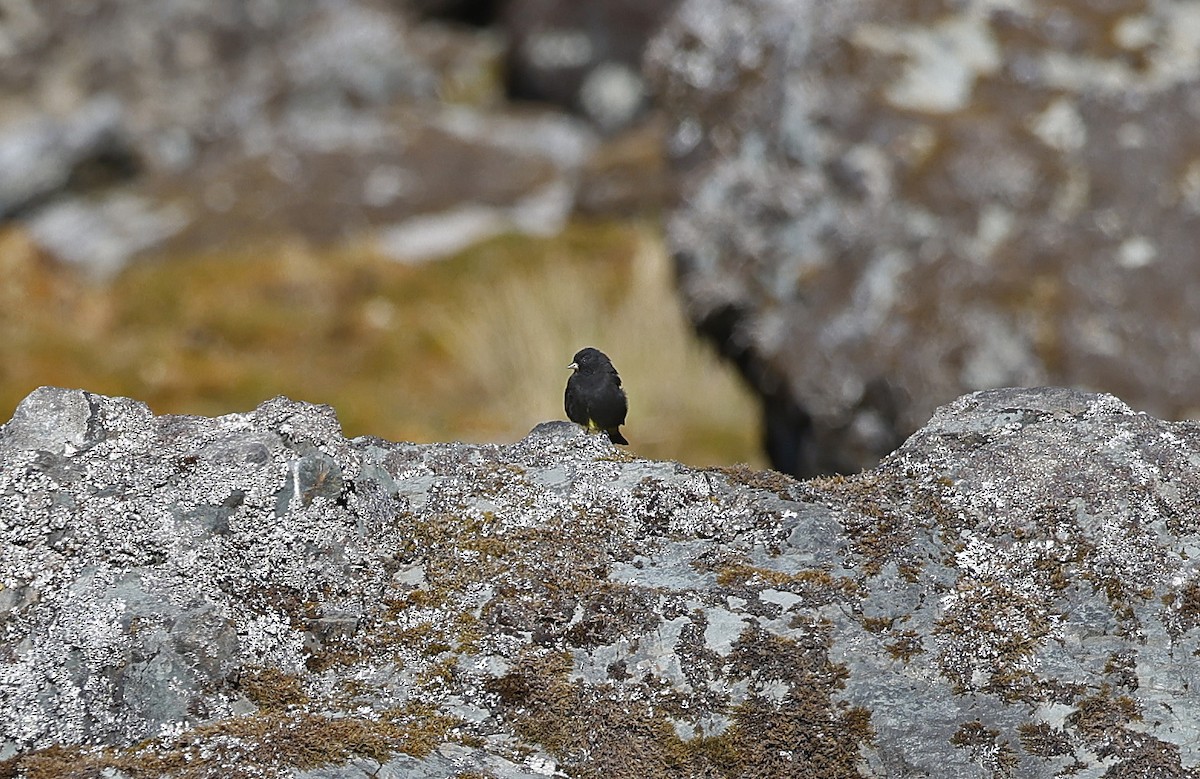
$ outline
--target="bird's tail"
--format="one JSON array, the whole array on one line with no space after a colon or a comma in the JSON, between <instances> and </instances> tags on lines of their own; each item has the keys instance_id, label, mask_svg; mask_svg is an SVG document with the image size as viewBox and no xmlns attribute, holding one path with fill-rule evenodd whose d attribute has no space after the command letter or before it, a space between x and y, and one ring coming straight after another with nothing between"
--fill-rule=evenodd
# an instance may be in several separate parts
<instances>
[{"instance_id":1,"label":"bird's tail","mask_svg":"<svg viewBox=\"0 0 1200 779\"><path fill-rule=\"evenodd\" d=\"M621 433L618 427L613 427L605 430L611 442L615 444L628 445L629 443Z\"/></svg>"}]
</instances>

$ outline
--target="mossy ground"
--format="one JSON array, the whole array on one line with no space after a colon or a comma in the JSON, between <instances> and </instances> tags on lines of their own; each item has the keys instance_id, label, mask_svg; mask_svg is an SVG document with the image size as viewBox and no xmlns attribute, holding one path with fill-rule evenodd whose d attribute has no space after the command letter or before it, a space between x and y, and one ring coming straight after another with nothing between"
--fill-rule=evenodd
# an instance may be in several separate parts
<instances>
[{"instance_id":1,"label":"mossy ground","mask_svg":"<svg viewBox=\"0 0 1200 779\"><path fill-rule=\"evenodd\" d=\"M215 415L247 410L277 394L334 406L347 434L417 441L514 441L540 422L564 418L561 399L571 355L581 346L596 345L614 358L631 399L627 433L635 454L705 465L747 462L760 465L757 407L735 374L692 336L675 299L669 259L655 230L640 221L578 222L552 238L500 236L445 260L416 266L393 262L362 246L318 248L287 239L226 252L142 261L107 282L90 281L42 256L19 229L0 230L0 367L0 417L7 419L20 399L39 385L75 387L145 400L155 412Z\"/></svg>"},{"instance_id":2,"label":"mossy ground","mask_svg":"<svg viewBox=\"0 0 1200 779\"><path fill-rule=\"evenodd\" d=\"M54 746L0 762L0 777L22 777L26 779L88 779L105 775L105 769L115 769L134 779L207 779L218 776L233 779L269 779L290 774L293 769L304 770L360 758L383 762L399 752L422 758L449 738L458 721L419 704L408 708L391 710L369 717L320 715L298 710L263 710L251 715L221 720L191 729L175 738L151 740L127 749Z\"/></svg>"}]
</instances>

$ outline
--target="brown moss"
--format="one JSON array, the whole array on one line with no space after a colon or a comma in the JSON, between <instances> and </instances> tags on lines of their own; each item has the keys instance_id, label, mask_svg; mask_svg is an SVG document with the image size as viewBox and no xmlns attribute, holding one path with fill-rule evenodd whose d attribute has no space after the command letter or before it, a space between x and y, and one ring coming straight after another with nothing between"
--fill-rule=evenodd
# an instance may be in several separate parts
<instances>
[{"instance_id":1,"label":"brown moss","mask_svg":"<svg viewBox=\"0 0 1200 779\"><path fill-rule=\"evenodd\" d=\"M596 458L595 462L634 463L638 458L635 454L625 449L617 449L615 448L610 450L605 454Z\"/></svg>"},{"instance_id":2,"label":"brown moss","mask_svg":"<svg viewBox=\"0 0 1200 779\"><path fill-rule=\"evenodd\" d=\"M993 694L1008 703L1020 702L1033 704L1044 700L1048 697L1045 685L1038 677L1029 670L1004 665L995 669L989 676L987 682L980 688L984 692Z\"/></svg>"},{"instance_id":3,"label":"brown moss","mask_svg":"<svg viewBox=\"0 0 1200 779\"><path fill-rule=\"evenodd\" d=\"M1128 728L1128 724L1141 719L1140 707L1134 699L1124 695L1114 696L1109 685L1102 685L1098 693L1078 700L1076 711L1066 717L1066 724L1082 741L1102 757L1113 755L1127 757L1150 737L1145 734Z\"/></svg>"},{"instance_id":4,"label":"brown moss","mask_svg":"<svg viewBox=\"0 0 1200 779\"><path fill-rule=\"evenodd\" d=\"M911 661L913 657L925 651L921 637L913 630L897 632L895 640L884 645L885 649L892 658L902 661L906 664Z\"/></svg>"},{"instance_id":5,"label":"brown moss","mask_svg":"<svg viewBox=\"0 0 1200 779\"><path fill-rule=\"evenodd\" d=\"M1029 722L1018 727L1019 740L1022 747L1026 752L1036 757L1045 758L1075 754L1065 729L1053 728L1045 722Z\"/></svg>"},{"instance_id":6,"label":"brown moss","mask_svg":"<svg viewBox=\"0 0 1200 779\"><path fill-rule=\"evenodd\" d=\"M394 619L403 612L410 609L435 608L444 605L447 599L445 592L431 589L416 588L396 597L385 598L382 602L385 607L386 618Z\"/></svg>"},{"instance_id":7,"label":"brown moss","mask_svg":"<svg viewBox=\"0 0 1200 779\"><path fill-rule=\"evenodd\" d=\"M901 561L897 567L897 572L906 582L914 584L919 581L920 574L923 569L923 565L912 561Z\"/></svg>"},{"instance_id":8,"label":"brown moss","mask_svg":"<svg viewBox=\"0 0 1200 779\"><path fill-rule=\"evenodd\" d=\"M962 578L957 584L958 597L935 623L934 632L941 648L938 660L943 675L960 691L971 688L976 671L987 669L988 678L982 689L1001 696L1007 702L1035 702L1042 699L1041 684L1027 669L1029 659L1043 643L1051 629L1051 617L1047 602L1013 590L1001 580Z\"/></svg>"},{"instance_id":9,"label":"brown moss","mask_svg":"<svg viewBox=\"0 0 1200 779\"><path fill-rule=\"evenodd\" d=\"M526 657L513 671L489 684L522 738L543 746L565 764L573 777L637 776L649 778L794 776L801 777L856 777L853 767L858 759L858 742L870 735L865 711L830 707L828 699L793 697L779 703L757 699L732 711L734 723L724 734L682 740L663 712L642 702L620 699L613 688L566 681L572 663L565 653ZM784 775L778 772L786 764L793 771ZM781 759L782 744L792 752Z\"/></svg>"},{"instance_id":10,"label":"brown moss","mask_svg":"<svg viewBox=\"0 0 1200 779\"><path fill-rule=\"evenodd\" d=\"M1104 774L1104 779L1195 779L1195 768L1185 768L1182 764L1179 745L1149 736L1145 736L1132 745L1124 759L1110 767Z\"/></svg>"},{"instance_id":11,"label":"brown moss","mask_svg":"<svg viewBox=\"0 0 1200 779\"><path fill-rule=\"evenodd\" d=\"M418 524L411 529L423 553L428 586L435 592L464 593L480 581L505 582L518 590L537 591L552 596L584 596L604 585L610 554L622 541L624 517L597 512L583 517L577 522L572 518L556 517L537 527L508 527L486 517L451 517ZM462 554L463 549L480 553L466 562Z\"/></svg>"},{"instance_id":12,"label":"brown moss","mask_svg":"<svg viewBox=\"0 0 1200 779\"><path fill-rule=\"evenodd\" d=\"M84 750L78 747L68 747L56 745L26 755L11 758L0 765L0 775L6 779L96 779L105 768L116 767L110 759L103 754ZM134 779L141 779L141 775L133 773Z\"/></svg>"},{"instance_id":13,"label":"brown moss","mask_svg":"<svg viewBox=\"0 0 1200 779\"><path fill-rule=\"evenodd\" d=\"M1076 711L1066 717L1066 727L1101 759L1120 758L1108 770L1104 776L1123 779L1174 779L1191 776L1191 772L1182 767L1179 747L1129 725L1142 719L1141 707L1134 698L1123 695L1114 695L1109 685L1102 685L1098 693L1078 699Z\"/></svg>"},{"instance_id":14,"label":"brown moss","mask_svg":"<svg viewBox=\"0 0 1200 779\"><path fill-rule=\"evenodd\" d=\"M485 632L474 611L456 606L462 594L480 580L498 582L512 575L512 569L523 563L510 552L520 544L505 533L493 516L485 514L438 514L423 520L407 514L396 517L409 546L398 554L399 558L421 562L425 580L422 585L384 599L380 613L373 620L365 620L352 638L323 648L308 663L310 669L317 670L360 662L367 657L391 657L400 665L411 659L434 658L446 653L467 654L475 652Z\"/></svg>"},{"instance_id":15,"label":"brown moss","mask_svg":"<svg viewBox=\"0 0 1200 779\"><path fill-rule=\"evenodd\" d=\"M1007 777L1014 776L1014 772L1019 763L1019 759L1012 745L1007 740L999 741L999 731L985 727L983 723L977 720L962 724L951 738L950 743L957 747L969 750L972 761L994 772L992 776Z\"/></svg>"},{"instance_id":16,"label":"brown moss","mask_svg":"<svg viewBox=\"0 0 1200 779\"><path fill-rule=\"evenodd\" d=\"M891 629L896 620L896 617L861 617L860 622L865 630L872 633L882 633Z\"/></svg>"},{"instance_id":17,"label":"brown moss","mask_svg":"<svg viewBox=\"0 0 1200 779\"><path fill-rule=\"evenodd\" d=\"M721 567L717 573L717 584L723 587L746 588L754 590L773 589L788 591L806 598L812 604L819 605L860 595L860 588L857 582L847 577L835 577L826 571L817 569L788 572L754 566L741 562Z\"/></svg>"},{"instance_id":18,"label":"brown moss","mask_svg":"<svg viewBox=\"0 0 1200 779\"><path fill-rule=\"evenodd\" d=\"M681 739L670 717L684 717L702 707L700 702L675 693L676 701L662 699L655 679L643 679L645 687L631 696L628 686L590 685L569 679L574 662L568 653L528 653L507 674L488 683L488 691L498 697L499 708L522 740L539 744L556 757L573 777L639 776L651 779L789 777L832 779L859 777L860 746L873 738L867 711L832 701L832 693L844 683L847 669L828 660L828 623L812 622L797 627L806 636L799 640L749 628L741 635L730 656L730 677L750 680L752 690L782 681L788 690L780 699L756 694L736 707L715 709L731 718L731 725L722 733Z\"/></svg>"},{"instance_id":19,"label":"brown moss","mask_svg":"<svg viewBox=\"0 0 1200 779\"><path fill-rule=\"evenodd\" d=\"M582 777L607 777L617 775L665 776L663 768L674 760L669 750L674 732L661 716L655 717L646 704L603 698L604 688L593 690L580 683L568 682L567 675L572 666L570 656L562 652L543 655L528 655L509 673L489 683L488 690L498 695L503 709L522 739L539 744L561 760L573 766L571 773Z\"/></svg>"},{"instance_id":20,"label":"brown moss","mask_svg":"<svg viewBox=\"0 0 1200 779\"><path fill-rule=\"evenodd\" d=\"M896 562L907 580L916 581L925 562L909 556L917 519L922 517L933 526L950 514L931 493L921 490L914 480L902 477L894 479L883 467L851 477L831 477L812 480L804 484L804 497L842 510L839 514L854 553L862 558L861 568L867 575L877 575L888 562Z\"/></svg>"},{"instance_id":21,"label":"brown moss","mask_svg":"<svg viewBox=\"0 0 1200 779\"><path fill-rule=\"evenodd\" d=\"M730 482L773 493L784 500L794 500L796 487L800 483L791 476L777 471L766 469L755 469L744 463L740 463L730 466L718 466L707 470L724 476Z\"/></svg>"},{"instance_id":22,"label":"brown moss","mask_svg":"<svg viewBox=\"0 0 1200 779\"><path fill-rule=\"evenodd\" d=\"M358 756L384 762L399 752L422 758L451 736L451 731L462 723L427 706L415 705L401 709L387 710L370 719L309 714L268 712L223 720L194 728L171 742L150 741L124 750L54 746L12 759L7 767L11 774L31 779L95 779L105 767L121 771L136 779L205 779L217 775L231 779L269 779L330 764L340 764Z\"/></svg>"},{"instance_id":23,"label":"brown moss","mask_svg":"<svg viewBox=\"0 0 1200 779\"><path fill-rule=\"evenodd\" d=\"M288 674L277 668L251 668L242 670L233 686L263 711L281 711L294 707L304 705L309 700L298 677Z\"/></svg>"},{"instance_id":24,"label":"brown moss","mask_svg":"<svg viewBox=\"0 0 1200 779\"><path fill-rule=\"evenodd\" d=\"M727 732L717 736L702 736L678 742L677 749L679 754L678 763L689 767L696 772L696 776L711 775L725 777L735 776L743 756L731 733Z\"/></svg>"},{"instance_id":25,"label":"brown moss","mask_svg":"<svg viewBox=\"0 0 1200 779\"><path fill-rule=\"evenodd\" d=\"M859 707L831 706L829 699L819 692L794 689L777 703L761 699L752 699L734 709L734 724L724 736L730 743L730 752L736 756L735 770L725 775L742 779L766 779L776 777L794 777L798 779L860 779L860 746L874 738L868 710Z\"/></svg>"},{"instance_id":26,"label":"brown moss","mask_svg":"<svg viewBox=\"0 0 1200 779\"><path fill-rule=\"evenodd\" d=\"M873 739L867 711L833 702L833 693L842 687L849 671L845 667L831 662L828 655L830 624L817 619L796 627L798 637L779 636L754 627L745 629L729 654L729 673L732 678L749 680L752 690L778 683L785 684L787 691L779 701L756 694L733 710L734 724L727 733L743 763L742 776L858 777L860 745Z\"/></svg>"},{"instance_id":27,"label":"brown moss","mask_svg":"<svg viewBox=\"0 0 1200 779\"><path fill-rule=\"evenodd\" d=\"M446 662L478 652L485 637L498 631L531 632L535 643L546 646L587 645L646 628L656 602L640 587L607 581L609 560L628 552L629 541L625 517L602 506L578 520L569 516L550 519L536 527L511 526L488 512L443 513L423 518L403 513L396 518L397 530L411 545L397 556L411 563L419 563L424 575L421 586L389 598L379 616L362 624L351 642L323 648L310 667L323 668L360 662L365 657L392 657L396 662L424 664L445 654L455 655ZM478 610L458 605L472 593L480 580L491 583L494 595ZM495 477L513 480L502 489L526 487L523 474L501 467ZM578 609L582 611L581 619L571 622Z\"/></svg>"},{"instance_id":28,"label":"brown moss","mask_svg":"<svg viewBox=\"0 0 1200 779\"><path fill-rule=\"evenodd\" d=\"M1194 579L1184 584L1176 593L1169 593L1163 596L1163 602L1168 608L1168 616L1166 620L1169 628L1174 635L1178 635L1188 631L1200 625L1200 579Z\"/></svg>"},{"instance_id":29,"label":"brown moss","mask_svg":"<svg viewBox=\"0 0 1200 779\"><path fill-rule=\"evenodd\" d=\"M578 620L572 625L563 627L562 636L570 646L584 648L613 644L622 638L634 638L654 628L661 620L659 595L653 591L638 587L610 582L604 582L597 585L593 591L578 598Z\"/></svg>"}]
</instances>

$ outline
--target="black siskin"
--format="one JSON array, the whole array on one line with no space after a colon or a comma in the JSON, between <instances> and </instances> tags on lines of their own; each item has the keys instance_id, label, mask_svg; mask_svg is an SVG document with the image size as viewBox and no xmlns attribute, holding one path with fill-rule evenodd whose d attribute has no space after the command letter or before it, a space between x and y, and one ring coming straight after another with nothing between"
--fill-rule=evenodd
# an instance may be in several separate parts
<instances>
[{"instance_id":1,"label":"black siskin","mask_svg":"<svg viewBox=\"0 0 1200 779\"><path fill-rule=\"evenodd\" d=\"M588 347L577 352L569 366L574 372L567 381L564 400L565 410L569 419L586 427L589 431L604 430L614 444L628 444L618 427L625 423L627 409L627 397L621 386L621 379L607 356L595 348Z\"/></svg>"}]
</instances>

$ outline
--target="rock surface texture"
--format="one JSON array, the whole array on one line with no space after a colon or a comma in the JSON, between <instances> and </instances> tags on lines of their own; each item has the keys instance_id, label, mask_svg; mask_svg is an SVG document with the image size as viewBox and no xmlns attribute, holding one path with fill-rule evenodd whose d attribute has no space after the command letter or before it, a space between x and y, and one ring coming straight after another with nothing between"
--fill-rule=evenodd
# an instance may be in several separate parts
<instances>
[{"instance_id":1,"label":"rock surface texture","mask_svg":"<svg viewBox=\"0 0 1200 779\"><path fill-rule=\"evenodd\" d=\"M986 391L954 401L872 472L803 483L769 472L688 469L673 463L637 460L566 422L545 423L512 445L408 444L342 436L332 410L276 397L252 412L215 418L155 416L138 401L42 387L25 400L0 435L0 776L32 777L568 777L1195 777L1200 775L1200 425L1157 421L1108 396L1054 389Z\"/></svg>"},{"instance_id":2,"label":"rock surface texture","mask_svg":"<svg viewBox=\"0 0 1200 779\"><path fill-rule=\"evenodd\" d=\"M1196 3L972 0L957 3L827 2L816 0L687 0L649 50L649 73L670 120L671 153L684 191L669 231L690 316L739 366L764 398L773 463L799 475L867 468L926 419L934 407L968 391L995 386L1054 384L1114 392L1137 408L1170 419L1196 413L1200 365L1177 359L1200 339L1194 237L1200 226L1200 10Z\"/></svg>"}]
</instances>

